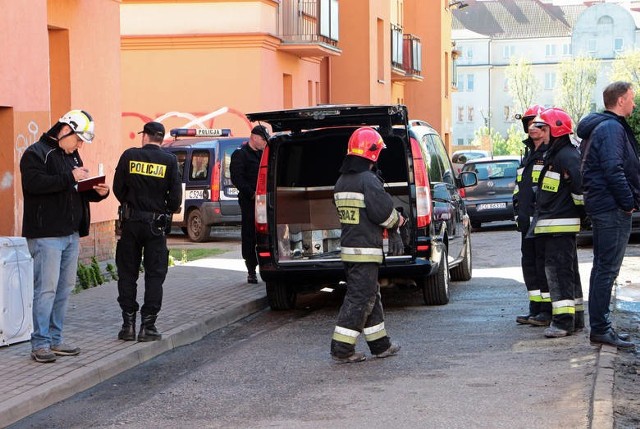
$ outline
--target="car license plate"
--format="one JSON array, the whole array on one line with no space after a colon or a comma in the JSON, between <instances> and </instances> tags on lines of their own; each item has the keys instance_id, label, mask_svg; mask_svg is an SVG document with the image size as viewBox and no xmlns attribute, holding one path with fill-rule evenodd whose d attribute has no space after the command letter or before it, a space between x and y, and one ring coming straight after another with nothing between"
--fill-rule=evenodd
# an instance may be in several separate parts
<instances>
[{"instance_id":1,"label":"car license plate","mask_svg":"<svg viewBox=\"0 0 640 429\"><path fill-rule=\"evenodd\" d=\"M506 207L506 203L488 203L484 204L480 204L476 207L478 211L484 210L499 209L505 209Z\"/></svg>"},{"instance_id":2,"label":"car license plate","mask_svg":"<svg viewBox=\"0 0 640 429\"><path fill-rule=\"evenodd\" d=\"M238 196L238 189L234 187L227 187L225 190L227 195L232 196Z\"/></svg>"}]
</instances>

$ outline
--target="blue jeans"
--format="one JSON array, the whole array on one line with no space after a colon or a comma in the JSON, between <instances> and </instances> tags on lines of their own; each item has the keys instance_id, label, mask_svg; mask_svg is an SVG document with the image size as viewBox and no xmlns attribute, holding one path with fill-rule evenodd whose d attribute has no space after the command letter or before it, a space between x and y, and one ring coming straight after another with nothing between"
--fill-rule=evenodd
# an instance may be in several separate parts
<instances>
[{"instance_id":1,"label":"blue jeans","mask_svg":"<svg viewBox=\"0 0 640 429\"><path fill-rule=\"evenodd\" d=\"M631 231L632 219L631 215L617 208L606 212L591 215L593 235L593 264L590 277L589 296L589 301L588 305L591 331L592 334L605 334L611 327L611 322L609 316L610 312L609 308L613 284L619 272Z\"/></svg>"},{"instance_id":2,"label":"blue jeans","mask_svg":"<svg viewBox=\"0 0 640 429\"><path fill-rule=\"evenodd\" d=\"M39 238L27 240L29 250L33 258L34 268L34 287L33 318L34 330L31 336L31 344L32 350L49 347L63 343L62 330L69 296L75 285L76 279L79 250L79 235L76 233L70 236Z\"/></svg>"}]
</instances>

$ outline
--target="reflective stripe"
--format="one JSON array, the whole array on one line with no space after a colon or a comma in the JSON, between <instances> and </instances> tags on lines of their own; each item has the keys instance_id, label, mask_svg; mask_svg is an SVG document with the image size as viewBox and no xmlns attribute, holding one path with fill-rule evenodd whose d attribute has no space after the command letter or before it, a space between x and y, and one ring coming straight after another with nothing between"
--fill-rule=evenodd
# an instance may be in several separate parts
<instances>
[{"instance_id":1,"label":"reflective stripe","mask_svg":"<svg viewBox=\"0 0 640 429\"><path fill-rule=\"evenodd\" d=\"M573 232L577 233L580 229L580 218L559 218L557 219L542 219L537 221L534 231L535 234L554 233L569 232Z\"/></svg>"},{"instance_id":2,"label":"reflective stripe","mask_svg":"<svg viewBox=\"0 0 640 429\"><path fill-rule=\"evenodd\" d=\"M540 290L530 290L532 291L528 291L529 299L530 301L535 302L542 302L542 298Z\"/></svg>"},{"instance_id":3,"label":"reflective stripe","mask_svg":"<svg viewBox=\"0 0 640 429\"><path fill-rule=\"evenodd\" d=\"M584 201L583 196L584 195L571 193L572 198L574 203L574 205L584 205Z\"/></svg>"},{"instance_id":4,"label":"reflective stripe","mask_svg":"<svg viewBox=\"0 0 640 429\"><path fill-rule=\"evenodd\" d=\"M524 171L524 167L520 167L522 168L518 168L517 171L516 182L521 182L522 178L522 174Z\"/></svg>"},{"instance_id":5,"label":"reflective stripe","mask_svg":"<svg viewBox=\"0 0 640 429\"><path fill-rule=\"evenodd\" d=\"M575 314L575 300L562 300L560 301L552 302L552 315L567 314Z\"/></svg>"},{"instance_id":6,"label":"reflective stripe","mask_svg":"<svg viewBox=\"0 0 640 429\"><path fill-rule=\"evenodd\" d=\"M542 180L542 185L541 189L544 191L553 192L557 192L559 188L560 182L560 174L556 172L547 171L544 176Z\"/></svg>"},{"instance_id":7,"label":"reflective stripe","mask_svg":"<svg viewBox=\"0 0 640 429\"><path fill-rule=\"evenodd\" d=\"M360 335L360 332L346 328L341 327L336 325L332 339L334 340L349 344L356 344L358 336Z\"/></svg>"},{"instance_id":8,"label":"reflective stripe","mask_svg":"<svg viewBox=\"0 0 640 429\"><path fill-rule=\"evenodd\" d=\"M387 334L384 326L384 322L380 323L380 324L370 327L364 329L363 332L365 336L365 340L368 342L374 341L383 337L387 336Z\"/></svg>"},{"instance_id":9,"label":"reflective stripe","mask_svg":"<svg viewBox=\"0 0 640 429\"><path fill-rule=\"evenodd\" d=\"M541 294L542 298L542 302L551 302L550 292L544 292L542 293Z\"/></svg>"},{"instance_id":10,"label":"reflective stripe","mask_svg":"<svg viewBox=\"0 0 640 429\"><path fill-rule=\"evenodd\" d=\"M576 311L584 311L584 302L583 298L576 298L575 301L575 305Z\"/></svg>"},{"instance_id":11,"label":"reflective stripe","mask_svg":"<svg viewBox=\"0 0 640 429\"><path fill-rule=\"evenodd\" d=\"M516 195L519 193L519 187L518 186L514 187L514 189L513 194Z\"/></svg>"},{"instance_id":12,"label":"reflective stripe","mask_svg":"<svg viewBox=\"0 0 640 429\"><path fill-rule=\"evenodd\" d=\"M364 196L362 193L350 192L339 192L334 194L334 199L337 207L353 207L366 208L364 200Z\"/></svg>"},{"instance_id":13,"label":"reflective stripe","mask_svg":"<svg viewBox=\"0 0 640 429\"><path fill-rule=\"evenodd\" d=\"M341 257L342 261L349 262L371 262L382 263L383 259L383 253L382 249L378 248L368 248L346 247L341 247Z\"/></svg>"},{"instance_id":14,"label":"reflective stripe","mask_svg":"<svg viewBox=\"0 0 640 429\"><path fill-rule=\"evenodd\" d=\"M391 214L390 215L384 222L380 223L380 224L383 228L388 229L398 222L398 212L394 209L393 209Z\"/></svg>"}]
</instances>

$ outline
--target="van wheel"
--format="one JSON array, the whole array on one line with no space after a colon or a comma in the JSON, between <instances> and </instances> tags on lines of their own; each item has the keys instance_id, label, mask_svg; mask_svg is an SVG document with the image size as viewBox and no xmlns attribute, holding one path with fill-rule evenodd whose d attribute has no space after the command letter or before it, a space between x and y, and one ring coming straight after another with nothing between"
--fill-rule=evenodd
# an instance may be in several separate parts
<instances>
[{"instance_id":1,"label":"van wheel","mask_svg":"<svg viewBox=\"0 0 640 429\"><path fill-rule=\"evenodd\" d=\"M465 241L463 259L456 267L451 270L451 279L455 281L466 281L472 279L472 261L471 240L471 236L469 233Z\"/></svg>"},{"instance_id":2,"label":"van wheel","mask_svg":"<svg viewBox=\"0 0 640 429\"><path fill-rule=\"evenodd\" d=\"M203 242L208 240L210 236L211 230L211 226L204 225L202 221L202 217L200 211L197 209L195 209L190 212L188 216L187 229L187 234L190 240L196 242Z\"/></svg>"},{"instance_id":3,"label":"van wheel","mask_svg":"<svg viewBox=\"0 0 640 429\"><path fill-rule=\"evenodd\" d=\"M446 305L449 301L449 274L447 254L446 249L443 249L441 255L441 259L436 273L425 278L422 285L423 296L425 305Z\"/></svg>"},{"instance_id":4,"label":"van wheel","mask_svg":"<svg viewBox=\"0 0 640 429\"><path fill-rule=\"evenodd\" d=\"M286 310L290 310L294 308L297 294L293 287L287 283L280 281L276 281L274 282L266 282L266 292L269 305L271 309L277 311Z\"/></svg>"}]
</instances>

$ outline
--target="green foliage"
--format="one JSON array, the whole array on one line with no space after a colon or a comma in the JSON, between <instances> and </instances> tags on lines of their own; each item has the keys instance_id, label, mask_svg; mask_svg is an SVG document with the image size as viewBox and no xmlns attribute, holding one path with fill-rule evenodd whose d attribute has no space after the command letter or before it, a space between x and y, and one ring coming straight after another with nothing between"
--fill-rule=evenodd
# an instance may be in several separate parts
<instances>
[{"instance_id":1,"label":"green foliage","mask_svg":"<svg viewBox=\"0 0 640 429\"><path fill-rule=\"evenodd\" d=\"M635 99L636 108L631 115L627 120L635 135L637 140L640 141L640 93L637 93Z\"/></svg>"},{"instance_id":2,"label":"green foliage","mask_svg":"<svg viewBox=\"0 0 640 429\"><path fill-rule=\"evenodd\" d=\"M636 49L637 50L629 50L618 54L612 64L610 78L611 81L623 81L632 82L637 92L640 87L640 50Z\"/></svg>"},{"instance_id":3,"label":"green foliage","mask_svg":"<svg viewBox=\"0 0 640 429\"><path fill-rule=\"evenodd\" d=\"M592 93L596 85L598 72L600 65L599 61L590 56L576 56L563 61L559 64L560 76L560 87L556 97L556 105L566 111L572 119L574 125L578 123L580 119L591 111Z\"/></svg>"},{"instance_id":4,"label":"green foliage","mask_svg":"<svg viewBox=\"0 0 640 429\"><path fill-rule=\"evenodd\" d=\"M118 276L114 266L110 263L109 262L106 266L107 271L110 275L112 280L118 280Z\"/></svg>"},{"instance_id":5,"label":"green foliage","mask_svg":"<svg viewBox=\"0 0 640 429\"><path fill-rule=\"evenodd\" d=\"M533 74L531 64L526 58L522 57L518 58L512 57L509 65L505 70L505 75L508 80L508 91L514 101L516 111L522 112L534 103L540 88L540 83Z\"/></svg>"},{"instance_id":6,"label":"green foliage","mask_svg":"<svg viewBox=\"0 0 640 429\"><path fill-rule=\"evenodd\" d=\"M522 155L524 148L522 141L526 138L526 134L522 130L522 128L519 123L513 123L507 131L507 140L504 139L494 144L493 155Z\"/></svg>"},{"instance_id":7,"label":"green foliage","mask_svg":"<svg viewBox=\"0 0 640 429\"><path fill-rule=\"evenodd\" d=\"M91 259L91 268L93 273L92 276L95 281L95 285L99 285L104 284L105 280L104 276L103 276L99 265L94 255Z\"/></svg>"},{"instance_id":8,"label":"green foliage","mask_svg":"<svg viewBox=\"0 0 640 429\"><path fill-rule=\"evenodd\" d=\"M504 144L504 139L502 135L493 128L489 129L487 126L482 126L476 130L474 134L474 138L470 145L478 146L484 148L490 148L490 151L495 154L494 149L496 146L500 146Z\"/></svg>"}]
</instances>

